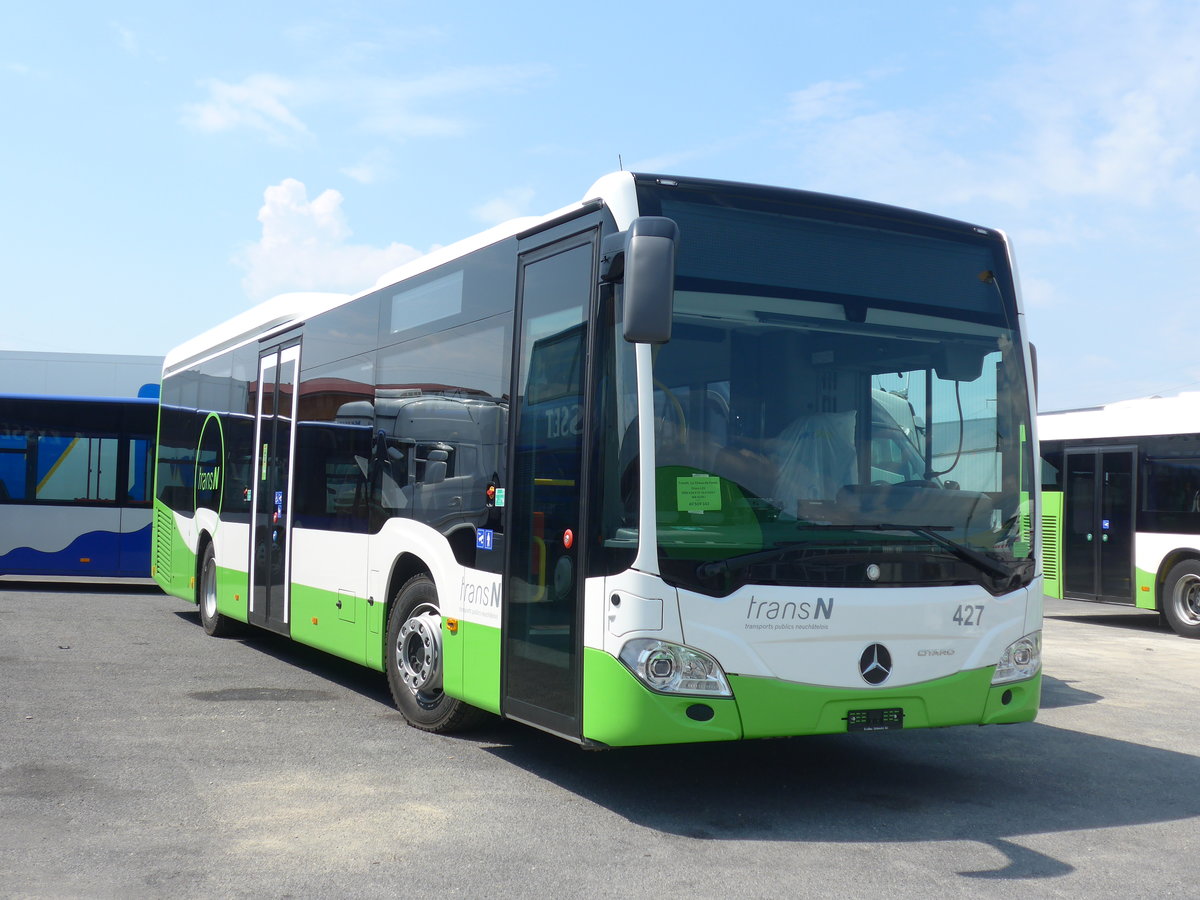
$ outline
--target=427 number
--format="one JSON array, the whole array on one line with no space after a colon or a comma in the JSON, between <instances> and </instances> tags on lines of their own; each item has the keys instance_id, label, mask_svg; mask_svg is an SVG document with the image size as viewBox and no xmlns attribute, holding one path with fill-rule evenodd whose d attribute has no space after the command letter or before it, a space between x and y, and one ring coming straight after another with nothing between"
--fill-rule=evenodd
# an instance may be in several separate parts
<instances>
[{"instance_id":1,"label":"427 number","mask_svg":"<svg viewBox=\"0 0 1200 900\"><path fill-rule=\"evenodd\" d=\"M961 626L980 626L984 609L984 605L959 605L951 620Z\"/></svg>"}]
</instances>

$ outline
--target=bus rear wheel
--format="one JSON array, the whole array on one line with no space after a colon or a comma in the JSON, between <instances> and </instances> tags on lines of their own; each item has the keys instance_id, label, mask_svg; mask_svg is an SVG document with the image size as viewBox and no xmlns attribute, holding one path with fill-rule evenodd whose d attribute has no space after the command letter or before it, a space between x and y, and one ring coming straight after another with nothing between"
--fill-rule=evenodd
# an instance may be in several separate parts
<instances>
[{"instance_id":1,"label":"bus rear wheel","mask_svg":"<svg viewBox=\"0 0 1200 900\"><path fill-rule=\"evenodd\" d=\"M443 676L442 622L435 584L427 575L418 575L411 578L401 587L392 603L388 619L386 667L389 684L394 701L407 722L414 727L428 732L443 733L465 730L477 724L485 715L482 711L444 693Z\"/></svg>"},{"instance_id":2,"label":"bus rear wheel","mask_svg":"<svg viewBox=\"0 0 1200 900\"><path fill-rule=\"evenodd\" d=\"M201 623L207 634L217 637L226 637L235 634L237 630L237 622L218 612L217 599L215 552L211 543L207 543L202 556L197 585L197 598L200 614Z\"/></svg>"},{"instance_id":3,"label":"bus rear wheel","mask_svg":"<svg viewBox=\"0 0 1200 900\"><path fill-rule=\"evenodd\" d=\"M1171 568L1163 584L1162 611L1170 627L1180 636L1191 638L1200 638L1200 560L1188 559L1180 562Z\"/></svg>"}]
</instances>

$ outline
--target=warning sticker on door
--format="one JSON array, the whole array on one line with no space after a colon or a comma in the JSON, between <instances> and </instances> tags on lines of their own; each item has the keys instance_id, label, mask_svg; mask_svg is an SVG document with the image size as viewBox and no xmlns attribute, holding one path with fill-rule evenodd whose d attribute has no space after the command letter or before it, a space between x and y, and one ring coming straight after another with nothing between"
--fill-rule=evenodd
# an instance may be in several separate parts
<instances>
[{"instance_id":1,"label":"warning sticker on door","mask_svg":"<svg viewBox=\"0 0 1200 900\"><path fill-rule=\"evenodd\" d=\"M716 511L721 509L720 477L711 475L693 475L676 478L677 510L691 512Z\"/></svg>"}]
</instances>

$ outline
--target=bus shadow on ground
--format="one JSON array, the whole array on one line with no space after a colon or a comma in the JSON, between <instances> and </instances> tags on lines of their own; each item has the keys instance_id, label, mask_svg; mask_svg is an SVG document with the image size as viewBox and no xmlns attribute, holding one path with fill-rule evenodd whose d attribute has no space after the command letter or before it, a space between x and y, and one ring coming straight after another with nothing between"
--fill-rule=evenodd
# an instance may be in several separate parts
<instances>
[{"instance_id":1,"label":"bus shadow on ground","mask_svg":"<svg viewBox=\"0 0 1200 900\"><path fill-rule=\"evenodd\" d=\"M15 576L0 577L0 590L19 592L64 594L107 594L164 595L163 591L156 583L147 581L126 582L50 580L23 580Z\"/></svg>"},{"instance_id":2,"label":"bus shadow on ground","mask_svg":"<svg viewBox=\"0 0 1200 900\"><path fill-rule=\"evenodd\" d=\"M508 735L511 742L487 751L642 826L691 839L838 843L976 841L997 849L1008 862L999 869L957 873L963 877L1011 879L1056 877L1074 871L1071 865L1020 845L1022 836L1179 821L1200 815L1200 794L1179 787L1200 782L1200 758L1030 722L1024 725L782 739L739 743L629 749L587 753L540 734Z\"/></svg>"},{"instance_id":3,"label":"bus shadow on ground","mask_svg":"<svg viewBox=\"0 0 1200 900\"><path fill-rule=\"evenodd\" d=\"M290 666L301 669L319 678L336 684L365 698L384 705L402 721L399 713L393 704L385 676L379 672L265 630L243 625L242 633L217 640L232 640ZM201 626L198 608L172 611L179 619Z\"/></svg>"},{"instance_id":4,"label":"bus shadow on ground","mask_svg":"<svg viewBox=\"0 0 1200 900\"><path fill-rule=\"evenodd\" d=\"M1071 682L1067 682L1047 675L1043 675L1040 709L1053 709L1091 704L1104 699L1101 695L1073 687Z\"/></svg>"},{"instance_id":5,"label":"bus shadow on ground","mask_svg":"<svg viewBox=\"0 0 1200 900\"><path fill-rule=\"evenodd\" d=\"M975 841L994 848L1006 861L1000 868L957 873L973 879L1039 879L1070 874L1073 865L1021 845L1022 836L1182 821L1200 816L1200 795L1179 786L1200 783L1200 757L1035 723L1011 726L970 727L589 751L529 727L496 719L468 734L439 738L478 749L646 828L695 840L748 840L811 843L872 843ZM236 641L381 704L404 727L381 674L264 631L252 630ZM1049 709L1094 703L1101 697L1044 675L1043 707ZM186 610L174 614L199 626L198 611Z\"/></svg>"},{"instance_id":6,"label":"bus shadow on ground","mask_svg":"<svg viewBox=\"0 0 1200 900\"><path fill-rule=\"evenodd\" d=\"M1142 613L1128 612L1113 613L1098 610L1094 612L1072 612L1068 613L1046 612L1045 618L1059 621L1119 628L1146 633L1158 633L1169 637L1173 633L1163 625L1159 613L1147 610Z\"/></svg>"}]
</instances>

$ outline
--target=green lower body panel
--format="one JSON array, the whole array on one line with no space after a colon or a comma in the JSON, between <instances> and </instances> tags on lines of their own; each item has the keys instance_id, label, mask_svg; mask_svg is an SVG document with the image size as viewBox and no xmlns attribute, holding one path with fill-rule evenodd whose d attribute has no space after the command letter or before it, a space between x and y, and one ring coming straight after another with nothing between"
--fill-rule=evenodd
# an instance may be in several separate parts
<instances>
[{"instance_id":1,"label":"green lower body panel","mask_svg":"<svg viewBox=\"0 0 1200 900\"><path fill-rule=\"evenodd\" d=\"M479 708L499 715L500 707L501 632L497 627L459 621L457 633L452 633L443 619L443 686L446 693Z\"/></svg>"},{"instance_id":2,"label":"green lower body panel","mask_svg":"<svg viewBox=\"0 0 1200 900\"><path fill-rule=\"evenodd\" d=\"M960 673L923 684L888 690L852 690L817 687L758 677L729 676L734 698L680 697L656 694L643 686L619 661L599 650L585 649L584 738L611 746L625 746L778 737L847 732L851 712L901 709L903 728L936 727L969 724L1004 724L1034 720L1040 703L1041 675L1022 682L996 686L991 685L992 667Z\"/></svg>"},{"instance_id":3,"label":"green lower body panel","mask_svg":"<svg viewBox=\"0 0 1200 900\"><path fill-rule=\"evenodd\" d=\"M216 575L217 579L217 609L219 613L237 621L248 622L248 574L243 571L218 566Z\"/></svg>"},{"instance_id":4,"label":"green lower body panel","mask_svg":"<svg viewBox=\"0 0 1200 900\"><path fill-rule=\"evenodd\" d=\"M938 727L954 725L1011 723L1035 719L1040 700L1041 675L1020 683L991 686L992 667L960 673L925 683L890 689L852 690L810 686L764 678L730 676L729 680L742 715L745 737L756 738L846 732L850 712L901 708L904 728Z\"/></svg>"},{"instance_id":5,"label":"green lower body panel","mask_svg":"<svg viewBox=\"0 0 1200 900\"><path fill-rule=\"evenodd\" d=\"M742 738L742 726L737 706L732 699L671 696L654 693L643 686L621 662L605 652L591 648L584 648L584 676L583 737L610 746L635 746L731 740ZM688 715L692 707L707 707L712 716L705 722ZM699 710L692 710L693 714L709 715Z\"/></svg>"},{"instance_id":6,"label":"green lower body panel","mask_svg":"<svg viewBox=\"0 0 1200 900\"><path fill-rule=\"evenodd\" d=\"M195 582L197 563L196 555L187 545L175 524L174 515L167 507L155 501L152 535L152 576L166 594L196 603Z\"/></svg>"},{"instance_id":7,"label":"green lower body panel","mask_svg":"<svg viewBox=\"0 0 1200 900\"><path fill-rule=\"evenodd\" d=\"M378 662L379 654L372 644L381 644L380 631L382 604L369 604L366 598L347 591L330 591L293 583L290 595L290 634L293 639L356 663L382 669Z\"/></svg>"},{"instance_id":8,"label":"green lower body panel","mask_svg":"<svg viewBox=\"0 0 1200 900\"><path fill-rule=\"evenodd\" d=\"M1061 599L1063 595L1062 573L1063 519L1063 496L1062 492L1046 490L1042 494L1042 540L1043 588L1045 595Z\"/></svg>"},{"instance_id":9,"label":"green lower body panel","mask_svg":"<svg viewBox=\"0 0 1200 900\"><path fill-rule=\"evenodd\" d=\"M1134 597L1135 607L1151 610L1158 610L1157 595L1157 578L1155 573L1145 571L1139 568L1135 568L1135 580Z\"/></svg>"}]
</instances>

